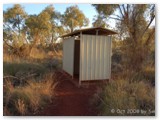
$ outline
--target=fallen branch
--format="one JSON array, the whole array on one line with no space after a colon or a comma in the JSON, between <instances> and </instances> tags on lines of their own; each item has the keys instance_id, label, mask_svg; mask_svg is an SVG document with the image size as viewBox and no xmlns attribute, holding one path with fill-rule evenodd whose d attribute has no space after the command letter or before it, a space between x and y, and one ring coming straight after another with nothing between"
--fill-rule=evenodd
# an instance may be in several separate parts
<instances>
[{"instance_id":1,"label":"fallen branch","mask_svg":"<svg viewBox=\"0 0 160 120\"><path fill-rule=\"evenodd\" d=\"M106 106L107 106L107 105L101 97L97 94L96 95L102 103Z\"/></svg>"},{"instance_id":2,"label":"fallen branch","mask_svg":"<svg viewBox=\"0 0 160 120\"><path fill-rule=\"evenodd\" d=\"M20 80L23 80L37 75L37 73L33 73L35 74L31 74L27 76L20 78Z\"/></svg>"},{"instance_id":3,"label":"fallen branch","mask_svg":"<svg viewBox=\"0 0 160 120\"><path fill-rule=\"evenodd\" d=\"M10 78L16 79L20 80L20 78L13 76L9 75L11 76L4 76L3 79Z\"/></svg>"}]
</instances>

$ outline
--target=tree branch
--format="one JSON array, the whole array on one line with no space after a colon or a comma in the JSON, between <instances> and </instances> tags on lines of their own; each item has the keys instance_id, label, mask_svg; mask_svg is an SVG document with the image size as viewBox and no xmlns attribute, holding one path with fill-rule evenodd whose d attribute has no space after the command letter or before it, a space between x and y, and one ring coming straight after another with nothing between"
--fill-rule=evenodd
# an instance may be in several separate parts
<instances>
[{"instance_id":1,"label":"tree branch","mask_svg":"<svg viewBox=\"0 0 160 120\"><path fill-rule=\"evenodd\" d=\"M148 29L151 24L153 21L155 17L155 16L154 14L149 23L143 32L141 36L142 37Z\"/></svg>"},{"instance_id":2,"label":"tree branch","mask_svg":"<svg viewBox=\"0 0 160 120\"><path fill-rule=\"evenodd\" d=\"M8 44L6 40L3 38L3 40L7 46L8 46L13 49L14 49L14 47Z\"/></svg>"},{"instance_id":3,"label":"tree branch","mask_svg":"<svg viewBox=\"0 0 160 120\"><path fill-rule=\"evenodd\" d=\"M119 4L118 6L119 10L123 18L124 18L124 16L121 8Z\"/></svg>"},{"instance_id":4,"label":"tree branch","mask_svg":"<svg viewBox=\"0 0 160 120\"><path fill-rule=\"evenodd\" d=\"M10 76L4 76L3 79L10 78L16 79L19 80L19 78L14 76L8 75Z\"/></svg>"},{"instance_id":5,"label":"tree branch","mask_svg":"<svg viewBox=\"0 0 160 120\"><path fill-rule=\"evenodd\" d=\"M111 15L117 17L121 19L122 18L118 15L113 14Z\"/></svg>"},{"instance_id":6,"label":"tree branch","mask_svg":"<svg viewBox=\"0 0 160 120\"><path fill-rule=\"evenodd\" d=\"M124 4L122 4L123 9L124 13L125 15L126 13L126 12Z\"/></svg>"},{"instance_id":7,"label":"tree branch","mask_svg":"<svg viewBox=\"0 0 160 120\"><path fill-rule=\"evenodd\" d=\"M116 20L123 21L121 19L112 17L108 17L108 18Z\"/></svg>"},{"instance_id":8,"label":"tree branch","mask_svg":"<svg viewBox=\"0 0 160 120\"><path fill-rule=\"evenodd\" d=\"M127 13L129 13L129 6L131 5L127 4Z\"/></svg>"},{"instance_id":9,"label":"tree branch","mask_svg":"<svg viewBox=\"0 0 160 120\"><path fill-rule=\"evenodd\" d=\"M15 33L16 34L17 34L8 24L4 24L3 22L4 28L5 26L9 27L9 29Z\"/></svg>"}]
</instances>

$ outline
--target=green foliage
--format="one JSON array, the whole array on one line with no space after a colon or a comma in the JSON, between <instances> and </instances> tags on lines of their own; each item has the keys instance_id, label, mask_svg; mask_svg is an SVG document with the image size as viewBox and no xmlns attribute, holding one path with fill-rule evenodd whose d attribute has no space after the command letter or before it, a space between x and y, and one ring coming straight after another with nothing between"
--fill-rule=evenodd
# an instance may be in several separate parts
<instances>
[{"instance_id":1,"label":"green foliage","mask_svg":"<svg viewBox=\"0 0 160 120\"><path fill-rule=\"evenodd\" d=\"M50 19L51 19L49 14L46 12L43 13L40 13L38 16L34 15L35 16L30 16L26 21L26 25L29 27L31 36L34 38L34 43L36 44L41 41L41 43L45 42L43 41L45 36L48 36L50 33L52 24L50 23Z\"/></svg>"},{"instance_id":2,"label":"green foliage","mask_svg":"<svg viewBox=\"0 0 160 120\"><path fill-rule=\"evenodd\" d=\"M114 13L116 9L118 6L118 4L93 4L93 5L96 9L99 14L104 16L108 16Z\"/></svg>"},{"instance_id":3,"label":"green foliage","mask_svg":"<svg viewBox=\"0 0 160 120\"><path fill-rule=\"evenodd\" d=\"M24 72L24 73L28 71L29 73L29 71L33 71L40 74L45 72L46 70L46 68L42 65L41 65L34 63L28 63L24 62L18 63L10 63L4 62L3 66L4 70L3 68L3 74L6 75L14 75L12 76L16 75L16 73L20 72Z\"/></svg>"},{"instance_id":4,"label":"green foliage","mask_svg":"<svg viewBox=\"0 0 160 120\"><path fill-rule=\"evenodd\" d=\"M92 23L93 27L104 27L104 28L108 26L109 26L103 18L102 16L98 15L99 16L95 16L94 20L93 18L94 22Z\"/></svg>"},{"instance_id":5,"label":"green foliage","mask_svg":"<svg viewBox=\"0 0 160 120\"><path fill-rule=\"evenodd\" d=\"M64 34L65 31L61 24L60 19L61 19L61 15L59 12L55 11L54 7L51 5L47 6L42 12L37 15L27 15L23 8L19 4L15 4L13 7L9 8L5 11L4 10L3 30L4 39L3 37L4 42L12 52L14 54L21 56L29 56L31 51L32 51L32 48L38 46L36 45L47 46L50 44L54 44L53 43L60 35ZM28 45L30 49L25 49ZM20 50L24 47L24 51ZM25 53L27 50L27 54Z\"/></svg>"},{"instance_id":6,"label":"green foliage","mask_svg":"<svg viewBox=\"0 0 160 120\"><path fill-rule=\"evenodd\" d=\"M56 37L58 37L63 34L64 34L65 31L64 30L63 26L60 24L58 23L61 23L62 14L61 16L60 12L57 12L52 5L50 5L46 7L42 12L43 13L48 13L49 14L51 18L50 21L52 24L52 28L50 32L52 37L52 43L53 41L54 40L58 38Z\"/></svg>"},{"instance_id":7,"label":"green foliage","mask_svg":"<svg viewBox=\"0 0 160 120\"><path fill-rule=\"evenodd\" d=\"M72 31L76 28L81 28L83 26L87 26L89 22L88 17L87 19L81 10L79 10L78 6L72 6L68 8L67 8L62 18L62 24L64 24L67 28L68 30L69 28L70 32L74 32Z\"/></svg>"},{"instance_id":8,"label":"green foliage","mask_svg":"<svg viewBox=\"0 0 160 120\"><path fill-rule=\"evenodd\" d=\"M49 5L51 6L47 6L39 15L32 15L26 20L26 24L30 30L29 32L31 36L31 38L35 39L34 40L33 43L36 44L43 44L41 45L49 44L55 40L56 40L58 36L64 33L64 30L62 26L57 23L61 20L59 20L61 16L59 12L55 11L53 6Z\"/></svg>"},{"instance_id":9,"label":"green foliage","mask_svg":"<svg viewBox=\"0 0 160 120\"><path fill-rule=\"evenodd\" d=\"M19 49L26 41L25 37L26 37L25 31L26 33L25 26L25 20L27 17L27 15L23 8L19 4L15 4L12 8L10 8L5 11L4 10L3 19L3 35L4 35L3 39L8 46L15 51ZM12 44L8 44L10 43L12 42Z\"/></svg>"},{"instance_id":10,"label":"green foliage","mask_svg":"<svg viewBox=\"0 0 160 120\"><path fill-rule=\"evenodd\" d=\"M4 22L10 22L8 23L12 24L12 26L13 28L18 27L19 27L20 23L21 25L23 21L24 23L24 19L28 16L27 15L24 10L21 6L22 5L16 4L11 8L7 9L8 10L4 12Z\"/></svg>"},{"instance_id":11,"label":"green foliage","mask_svg":"<svg viewBox=\"0 0 160 120\"><path fill-rule=\"evenodd\" d=\"M14 33L15 35L20 36L22 31L23 30L25 25L24 22L25 24L25 20L27 17L27 15L23 8L20 6L22 5L16 4L11 8L10 8L5 11L4 10L3 19L3 23L4 23L3 25L5 32L9 34ZM20 39L19 37L18 41ZM18 32L18 35L17 34Z\"/></svg>"}]
</instances>

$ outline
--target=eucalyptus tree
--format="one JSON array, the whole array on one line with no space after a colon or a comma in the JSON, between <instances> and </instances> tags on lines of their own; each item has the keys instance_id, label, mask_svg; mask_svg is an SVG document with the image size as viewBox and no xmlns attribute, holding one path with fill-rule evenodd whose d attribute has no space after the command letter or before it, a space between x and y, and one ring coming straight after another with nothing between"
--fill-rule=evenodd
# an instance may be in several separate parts
<instances>
[{"instance_id":1,"label":"eucalyptus tree","mask_svg":"<svg viewBox=\"0 0 160 120\"><path fill-rule=\"evenodd\" d=\"M25 21L27 17L27 14L22 6L18 4L14 4L16 5L13 5L13 7L9 8L5 11L3 11L3 36L4 34L3 39L5 44L6 42L7 46L8 46L15 51L18 51L23 44L24 46L24 43L27 43L26 35L26 31L25 27L26 29Z\"/></svg>"},{"instance_id":2,"label":"eucalyptus tree","mask_svg":"<svg viewBox=\"0 0 160 120\"><path fill-rule=\"evenodd\" d=\"M109 25L106 20L106 18L105 20L102 16L98 15L94 17L93 20L92 26L95 27L101 27L105 28L109 26Z\"/></svg>"},{"instance_id":3,"label":"eucalyptus tree","mask_svg":"<svg viewBox=\"0 0 160 120\"><path fill-rule=\"evenodd\" d=\"M117 25L118 31L121 38L121 39L125 40L124 48L126 51L126 55L128 56L129 66L130 67L137 69L140 69L142 64L145 59L147 55L150 43L153 41L155 32L155 27L151 28L151 25L155 18L155 5L153 4L95 4L93 5L97 11L99 15L103 16L103 18L108 19L114 19Z\"/></svg>"},{"instance_id":4,"label":"eucalyptus tree","mask_svg":"<svg viewBox=\"0 0 160 120\"><path fill-rule=\"evenodd\" d=\"M59 36L64 33L64 31L62 25L60 23L61 14L59 12L55 11L54 7L51 5L47 6L40 14L36 15L31 15L26 21L26 25L28 26L30 35L33 39L34 40L34 44L38 44L40 43L44 44L53 43L58 37Z\"/></svg>"},{"instance_id":5,"label":"eucalyptus tree","mask_svg":"<svg viewBox=\"0 0 160 120\"><path fill-rule=\"evenodd\" d=\"M67 31L68 29L71 33L72 32L77 28L81 28L83 26L87 26L89 24L89 20L84 14L78 7L77 5L73 6L68 7L62 16L62 21L61 19L62 24L66 27Z\"/></svg>"},{"instance_id":6,"label":"eucalyptus tree","mask_svg":"<svg viewBox=\"0 0 160 120\"><path fill-rule=\"evenodd\" d=\"M47 12L50 16L50 21L52 25L52 27L50 33L51 33L49 37L49 40L51 37L51 43L52 43L56 40L57 40L58 37L65 33L64 29L61 23L61 19L62 17L61 13L55 10L53 6L54 5L50 5L46 7L42 12L43 13Z\"/></svg>"},{"instance_id":7,"label":"eucalyptus tree","mask_svg":"<svg viewBox=\"0 0 160 120\"><path fill-rule=\"evenodd\" d=\"M51 26L53 25L49 22L50 18L50 15L47 13L41 13L38 15L30 15L28 19L26 20L26 24L29 29L28 31L32 42L33 47L34 46L38 44L43 44L44 40L44 38L50 34Z\"/></svg>"}]
</instances>

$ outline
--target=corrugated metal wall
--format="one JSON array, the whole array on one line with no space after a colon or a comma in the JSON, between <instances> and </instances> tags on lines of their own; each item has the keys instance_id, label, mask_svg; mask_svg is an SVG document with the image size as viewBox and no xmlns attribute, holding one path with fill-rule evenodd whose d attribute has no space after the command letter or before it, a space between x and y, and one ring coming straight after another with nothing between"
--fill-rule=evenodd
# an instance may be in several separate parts
<instances>
[{"instance_id":1,"label":"corrugated metal wall","mask_svg":"<svg viewBox=\"0 0 160 120\"><path fill-rule=\"evenodd\" d=\"M63 70L67 72L68 73L73 76L73 70L74 66L73 68L74 62L74 37L70 37L72 38L68 38L67 40L63 40Z\"/></svg>"},{"instance_id":2,"label":"corrugated metal wall","mask_svg":"<svg viewBox=\"0 0 160 120\"><path fill-rule=\"evenodd\" d=\"M106 79L110 79L111 71L111 36L105 36L87 35L81 35L80 42L80 79L81 81L90 80L97 80Z\"/></svg>"}]
</instances>

